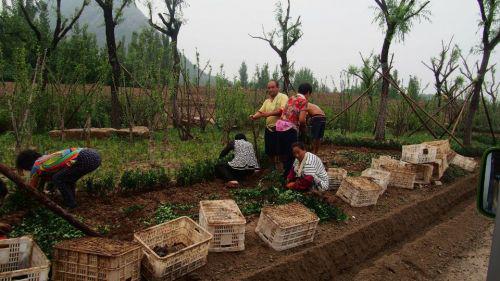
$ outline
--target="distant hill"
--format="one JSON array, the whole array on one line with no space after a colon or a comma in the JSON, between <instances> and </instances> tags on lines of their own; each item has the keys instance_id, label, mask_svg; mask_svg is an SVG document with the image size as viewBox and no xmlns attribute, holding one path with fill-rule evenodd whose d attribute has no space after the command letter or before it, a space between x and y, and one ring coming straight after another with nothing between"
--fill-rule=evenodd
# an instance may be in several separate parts
<instances>
[{"instance_id":1,"label":"distant hill","mask_svg":"<svg viewBox=\"0 0 500 281\"><path fill-rule=\"evenodd\" d=\"M149 26L147 17L132 3L124 9L122 22L116 27L115 35L118 42L124 40L126 45L133 32L139 32L140 30ZM82 26L87 25L88 27L88 31L95 34L99 45L104 47L106 43L104 22L102 10L94 0L92 0L83 12L78 23ZM75 10L82 6L82 0L71 0L69 1L62 1L61 10L62 14L68 17L74 14ZM187 59L187 66L193 78L195 74L195 70L192 63ZM208 79L208 75L204 75L202 78L202 82L204 82ZM121 1L121 0L115 0L115 5L117 8Z\"/></svg>"}]
</instances>

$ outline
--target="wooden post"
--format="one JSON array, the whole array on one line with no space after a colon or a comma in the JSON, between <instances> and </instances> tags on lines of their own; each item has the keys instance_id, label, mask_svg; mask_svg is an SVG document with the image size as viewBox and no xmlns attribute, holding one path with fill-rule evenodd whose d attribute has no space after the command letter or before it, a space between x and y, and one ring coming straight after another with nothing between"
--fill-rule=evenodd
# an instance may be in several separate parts
<instances>
[{"instance_id":1,"label":"wooden post","mask_svg":"<svg viewBox=\"0 0 500 281\"><path fill-rule=\"evenodd\" d=\"M452 133L440 123L432 116L430 115L423 109L412 99L406 95L402 89L397 85L392 78L388 77L386 77L381 73L377 70L380 74L380 75L385 77L401 95L405 96L410 102L422 111L422 112L442 129L446 131L461 147L465 148L465 146L455 137L453 133Z\"/></svg>"},{"instance_id":2,"label":"wooden post","mask_svg":"<svg viewBox=\"0 0 500 281\"><path fill-rule=\"evenodd\" d=\"M91 236L98 237L102 237L102 235L98 233L82 222L81 222L74 217L64 209L47 197L41 192L25 183L22 178L18 175L10 168L0 163L0 173L5 176L16 184L18 188L26 192L31 196L50 210L64 219L69 223L76 228L80 230L85 234Z\"/></svg>"},{"instance_id":3,"label":"wooden post","mask_svg":"<svg viewBox=\"0 0 500 281\"><path fill-rule=\"evenodd\" d=\"M463 93L473 85L472 83L465 88L461 91L455 96L450 99L446 104L436 110L432 115L432 116L436 116L449 105L459 97ZM420 125L417 129L413 130L408 136L412 136L415 133L419 131L422 127L422 125ZM432 120L428 119L424 122L428 122Z\"/></svg>"},{"instance_id":4,"label":"wooden post","mask_svg":"<svg viewBox=\"0 0 500 281\"><path fill-rule=\"evenodd\" d=\"M339 113L336 115L330 120L328 122L326 125L327 126L331 124L334 121L348 110L353 106L363 97L368 93L370 92L373 87L377 84L377 82L381 80L381 77L380 77L373 83L359 96L349 105Z\"/></svg>"}]
</instances>

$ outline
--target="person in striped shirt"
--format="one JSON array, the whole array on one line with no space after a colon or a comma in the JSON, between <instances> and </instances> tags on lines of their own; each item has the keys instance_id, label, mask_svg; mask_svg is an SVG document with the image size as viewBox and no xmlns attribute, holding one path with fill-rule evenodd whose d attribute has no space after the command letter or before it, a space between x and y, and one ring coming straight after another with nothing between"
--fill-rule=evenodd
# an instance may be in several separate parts
<instances>
[{"instance_id":1,"label":"person in striped shirt","mask_svg":"<svg viewBox=\"0 0 500 281\"><path fill-rule=\"evenodd\" d=\"M286 188L294 190L307 191L313 189L321 191L326 191L329 187L329 178L323 163L319 157L307 151L303 142L297 142L292 145L293 152L295 159L293 166L287 177L287 181Z\"/></svg>"},{"instance_id":2,"label":"person in striped shirt","mask_svg":"<svg viewBox=\"0 0 500 281\"><path fill-rule=\"evenodd\" d=\"M58 188L64 201L65 206L72 209L76 207L75 192L76 182L83 176L96 170L101 165L101 159L96 150L85 148L69 148L47 155L42 155L34 150L26 150L19 153L16 160L16 166L19 171L25 170L31 172L31 176L30 185L34 188L43 188L44 183L50 181Z\"/></svg>"}]
</instances>

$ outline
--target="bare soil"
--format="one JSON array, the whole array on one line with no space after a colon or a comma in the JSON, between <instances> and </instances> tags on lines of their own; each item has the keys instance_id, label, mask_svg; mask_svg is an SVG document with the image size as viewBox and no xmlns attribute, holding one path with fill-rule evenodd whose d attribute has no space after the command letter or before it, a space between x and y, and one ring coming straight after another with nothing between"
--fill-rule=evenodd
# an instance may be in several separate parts
<instances>
[{"instance_id":1,"label":"bare soil","mask_svg":"<svg viewBox=\"0 0 500 281\"><path fill-rule=\"evenodd\" d=\"M472 175L459 180L456 184L446 184L442 186L429 186L419 187L413 190L390 188L380 197L377 205L360 208L353 208L335 196L333 192L326 192L323 196L328 202L342 208L349 218L347 222L330 222L320 223L313 243L278 253L266 246L254 232L259 215L247 216L245 243L245 251L226 253L209 253L208 264L183 279L188 280L329 280L352 271L359 262L371 259L423 230L435 221L442 220L442 216L452 206L458 205L474 196L477 179ZM214 181L186 187L170 187L142 193L122 194L103 198L90 196L83 193L78 194L79 207L74 210L75 214L84 218L87 223L96 228L104 226L109 226L108 237L125 240L132 240L134 232L148 227L159 205L164 203L185 206L175 212L197 216L199 200L231 198L231 194L222 181ZM368 154L372 155L389 154L397 157L399 153L393 150L376 150L363 148L339 147L330 145L324 147L320 155L323 161L333 163L351 172L360 172L369 166L369 159L359 155ZM256 177L244 183L242 187L255 187ZM132 211L125 211L133 205L142 206Z\"/></svg>"}]
</instances>

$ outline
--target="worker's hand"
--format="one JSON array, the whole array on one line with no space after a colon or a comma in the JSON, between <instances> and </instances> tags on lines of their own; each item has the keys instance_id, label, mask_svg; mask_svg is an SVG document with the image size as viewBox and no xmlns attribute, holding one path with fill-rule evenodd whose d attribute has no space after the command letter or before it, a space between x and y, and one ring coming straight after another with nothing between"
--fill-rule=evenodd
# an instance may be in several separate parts
<instances>
[{"instance_id":1,"label":"worker's hand","mask_svg":"<svg viewBox=\"0 0 500 281\"><path fill-rule=\"evenodd\" d=\"M258 119L254 116L256 115L251 115L250 114L249 119L254 120Z\"/></svg>"},{"instance_id":2,"label":"worker's hand","mask_svg":"<svg viewBox=\"0 0 500 281\"><path fill-rule=\"evenodd\" d=\"M296 182L290 182L286 184L286 188L289 189L294 189L295 183Z\"/></svg>"}]
</instances>

